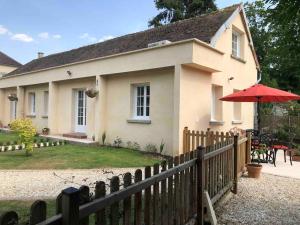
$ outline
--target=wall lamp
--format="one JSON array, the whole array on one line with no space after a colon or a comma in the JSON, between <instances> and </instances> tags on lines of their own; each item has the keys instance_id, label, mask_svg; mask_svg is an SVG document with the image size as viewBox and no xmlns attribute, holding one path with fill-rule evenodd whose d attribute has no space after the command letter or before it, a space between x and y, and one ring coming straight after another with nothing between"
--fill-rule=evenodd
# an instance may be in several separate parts
<instances>
[{"instance_id":1,"label":"wall lamp","mask_svg":"<svg viewBox=\"0 0 300 225\"><path fill-rule=\"evenodd\" d=\"M72 72L68 70L67 73L69 76L72 76Z\"/></svg>"}]
</instances>

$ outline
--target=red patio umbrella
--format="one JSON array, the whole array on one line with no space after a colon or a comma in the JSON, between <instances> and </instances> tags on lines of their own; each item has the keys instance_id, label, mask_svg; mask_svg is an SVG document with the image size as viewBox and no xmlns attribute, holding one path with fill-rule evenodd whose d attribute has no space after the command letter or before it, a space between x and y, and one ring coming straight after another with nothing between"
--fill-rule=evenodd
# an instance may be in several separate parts
<instances>
[{"instance_id":1,"label":"red patio umbrella","mask_svg":"<svg viewBox=\"0 0 300 225\"><path fill-rule=\"evenodd\" d=\"M259 103L264 102L284 102L292 100L300 100L300 96L292 93L273 88L265 86L261 84L256 84L248 88L238 92L236 92L227 96L221 98L219 99L223 101L242 102L257 102L258 104L258 130L260 130L260 115Z\"/></svg>"}]
</instances>

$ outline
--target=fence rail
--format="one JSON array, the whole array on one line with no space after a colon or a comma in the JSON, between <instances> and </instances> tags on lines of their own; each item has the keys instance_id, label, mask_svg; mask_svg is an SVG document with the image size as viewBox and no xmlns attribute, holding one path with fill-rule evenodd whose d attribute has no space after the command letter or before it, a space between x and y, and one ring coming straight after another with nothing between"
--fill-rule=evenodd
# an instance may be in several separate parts
<instances>
[{"instance_id":1,"label":"fence rail","mask_svg":"<svg viewBox=\"0 0 300 225\"><path fill-rule=\"evenodd\" d=\"M95 194L93 198L88 187L84 186L79 189L73 188L64 189L57 199L56 210L57 215L46 220L46 203L43 201L38 201L33 204L31 208L29 223L31 225L86 225L90 224L103 225L115 225L119 224L126 225L132 224L139 225L143 224L148 225L152 224L159 225L183 225L195 217L198 225L203 224L205 213L203 202L204 194L204 190L207 190L213 203L217 202L221 198L223 194L232 189L233 193L237 193L237 187L239 167L239 156L242 144L247 143L247 138L240 139L237 135L210 146L202 147L198 147L194 150L162 162L161 164L156 164L152 167L145 167L144 171L137 169L134 174L128 173L124 174L122 186L119 176L112 177L110 184L110 194L106 194L106 186L108 185L103 182L97 182L95 190ZM0 225L18 225L18 220L17 215L14 211L3 214L0 218ZM91 223L92 219L96 221Z\"/></svg>"}]
</instances>

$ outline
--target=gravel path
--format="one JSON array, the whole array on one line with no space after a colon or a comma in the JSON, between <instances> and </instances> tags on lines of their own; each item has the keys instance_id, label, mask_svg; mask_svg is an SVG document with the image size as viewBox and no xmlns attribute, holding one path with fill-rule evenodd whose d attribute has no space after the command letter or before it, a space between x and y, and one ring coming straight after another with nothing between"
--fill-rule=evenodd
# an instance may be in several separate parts
<instances>
[{"instance_id":1,"label":"gravel path","mask_svg":"<svg viewBox=\"0 0 300 225\"><path fill-rule=\"evenodd\" d=\"M227 202L216 209L216 213L218 216L218 223L227 225L231 224L272 225L300 225L300 179L282 177L266 174L262 174L261 178L257 180L256 179L242 178L239 183L239 193L231 198Z\"/></svg>"},{"instance_id":2,"label":"gravel path","mask_svg":"<svg viewBox=\"0 0 300 225\"><path fill-rule=\"evenodd\" d=\"M122 169L102 169L80 170L0 170L0 200L25 200L46 199L55 198L63 189L71 186L75 187L79 187L82 185L87 185L93 188L95 181L104 181L109 183L108 179L114 176L128 172L134 173L137 168L124 168Z\"/></svg>"}]
</instances>

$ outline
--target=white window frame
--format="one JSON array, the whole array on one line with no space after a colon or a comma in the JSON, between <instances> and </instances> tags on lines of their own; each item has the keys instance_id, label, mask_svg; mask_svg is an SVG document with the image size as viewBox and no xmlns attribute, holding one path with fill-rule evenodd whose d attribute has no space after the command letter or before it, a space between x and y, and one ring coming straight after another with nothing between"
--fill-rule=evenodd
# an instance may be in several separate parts
<instances>
[{"instance_id":1,"label":"white window frame","mask_svg":"<svg viewBox=\"0 0 300 225\"><path fill-rule=\"evenodd\" d=\"M48 116L49 106L49 91L44 91L44 116Z\"/></svg>"},{"instance_id":2,"label":"white window frame","mask_svg":"<svg viewBox=\"0 0 300 225\"><path fill-rule=\"evenodd\" d=\"M233 31L232 34L232 55L235 57L240 58L241 56L241 34L235 31ZM235 38L236 36L236 42L235 40L234 36Z\"/></svg>"},{"instance_id":3,"label":"white window frame","mask_svg":"<svg viewBox=\"0 0 300 225\"><path fill-rule=\"evenodd\" d=\"M211 121L216 121L216 92L215 88L216 89L215 85L212 85L211 92L212 92L211 95L212 93L211 102Z\"/></svg>"},{"instance_id":4,"label":"white window frame","mask_svg":"<svg viewBox=\"0 0 300 225\"><path fill-rule=\"evenodd\" d=\"M29 93L29 109L30 115L34 115L32 116L36 115L36 94L34 92L30 92L32 93Z\"/></svg>"},{"instance_id":5,"label":"white window frame","mask_svg":"<svg viewBox=\"0 0 300 225\"><path fill-rule=\"evenodd\" d=\"M151 93L151 89L149 84L141 84L137 85L134 85L134 105L133 103L134 109L133 108L134 115L134 119L143 120L149 120L150 118ZM139 88L143 88L143 95L139 96L139 97L143 98L143 104L138 106L138 90ZM138 108L139 106L142 110L142 115L138 115ZM147 87L149 87L149 95L147 95ZM147 98L149 98L149 105L147 106ZM148 107L148 114L147 116L147 109Z\"/></svg>"}]
</instances>

